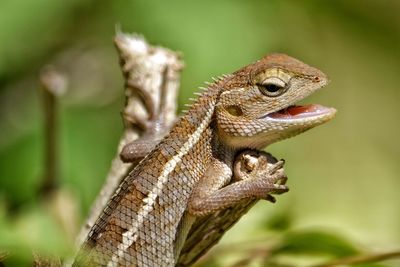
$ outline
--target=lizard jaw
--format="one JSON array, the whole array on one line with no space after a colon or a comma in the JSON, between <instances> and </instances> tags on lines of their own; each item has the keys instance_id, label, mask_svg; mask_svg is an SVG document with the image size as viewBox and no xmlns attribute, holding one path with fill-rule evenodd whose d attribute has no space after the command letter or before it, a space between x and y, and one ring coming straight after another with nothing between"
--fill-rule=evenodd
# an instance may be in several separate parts
<instances>
[{"instance_id":1,"label":"lizard jaw","mask_svg":"<svg viewBox=\"0 0 400 267\"><path fill-rule=\"evenodd\" d=\"M323 106L318 104L310 104L302 106L295 105L291 105L285 108L267 115L266 118L276 121L283 121L281 122L287 121L287 122L295 120L313 120L315 119L322 120L320 119L329 120L334 117L335 113L336 113L336 109L328 107Z\"/></svg>"}]
</instances>

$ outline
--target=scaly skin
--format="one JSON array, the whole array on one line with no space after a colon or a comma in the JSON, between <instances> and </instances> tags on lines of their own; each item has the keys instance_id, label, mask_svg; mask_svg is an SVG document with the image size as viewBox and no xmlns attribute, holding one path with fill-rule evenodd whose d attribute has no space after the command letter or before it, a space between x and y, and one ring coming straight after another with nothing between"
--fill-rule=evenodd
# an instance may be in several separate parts
<instances>
[{"instance_id":1,"label":"scaly skin","mask_svg":"<svg viewBox=\"0 0 400 267\"><path fill-rule=\"evenodd\" d=\"M327 78L322 72L286 55L274 54L262 59L216 81L201 94L184 116L180 118L167 135L124 180L91 230L75 261L74 266L102 265L113 266L174 266L191 226L199 216L205 216L250 200L265 198L270 194L287 192L287 187L278 183L273 186L262 177L241 180L231 183L233 163L237 152L245 148L260 149L276 141L296 135L331 119L335 113L334 109L315 105L301 108L289 106L307 96L327 83Z\"/></svg>"}]
</instances>

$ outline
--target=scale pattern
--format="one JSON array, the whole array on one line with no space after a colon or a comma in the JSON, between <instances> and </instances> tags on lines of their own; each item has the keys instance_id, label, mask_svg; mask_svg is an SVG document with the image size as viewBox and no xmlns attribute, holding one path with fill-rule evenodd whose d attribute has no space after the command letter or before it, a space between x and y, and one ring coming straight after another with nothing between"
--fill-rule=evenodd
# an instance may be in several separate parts
<instances>
[{"instance_id":1,"label":"scale pattern","mask_svg":"<svg viewBox=\"0 0 400 267\"><path fill-rule=\"evenodd\" d=\"M169 134L130 174L122 183L89 234L75 261L74 266L174 266L174 244L177 233L178 225L186 209L187 203L193 188L205 171L211 157L211 144L212 130L210 126L213 116L218 89L206 91L192 106L191 110L177 122Z\"/></svg>"}]
</instances>

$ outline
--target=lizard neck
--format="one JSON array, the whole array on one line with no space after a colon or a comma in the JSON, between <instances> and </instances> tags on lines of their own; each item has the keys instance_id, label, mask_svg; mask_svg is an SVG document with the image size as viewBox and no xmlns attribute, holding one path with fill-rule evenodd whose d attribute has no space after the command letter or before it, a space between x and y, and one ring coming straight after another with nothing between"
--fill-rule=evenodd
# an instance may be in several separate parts
<instances>
[{"instance_id":1,"label":"lizard neck","mask_svg":"<svg viewBox=\"0 0 400 267\"><path fill-rule=\"evenodd\" d=\"M208 128L209 130L211 124L214 119L215 108L218 100L219 95L221 90L214 85L210 85L196 100L197 101L193 102L188 110L184 111L184 115L180 118L172 128L170 132L158 146L156 149L168 144L172 141L180 143L178 147L182 147L187 143L187 145L193 145L193 139L198 139L198 135L203 134Z\"/></svg>"}]
</instances>

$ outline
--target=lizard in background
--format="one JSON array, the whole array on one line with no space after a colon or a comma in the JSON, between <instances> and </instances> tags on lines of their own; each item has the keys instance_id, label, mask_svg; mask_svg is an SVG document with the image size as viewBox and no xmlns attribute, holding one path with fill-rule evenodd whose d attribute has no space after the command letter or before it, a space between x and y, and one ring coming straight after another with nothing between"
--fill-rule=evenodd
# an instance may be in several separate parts
<instances>
[{"instance_id":1,"label":"lizard in background","mask_svg":"<svg viewBox=\"0 0 400 267\"><path fill-rule=\"evenodd\" d=\"M327 77L320 71L286 55L280 54L272 54L231 74L224 76L208 86L199 96L185 115L180 118L162 140L135 168L123 181L91 230L75 261L74 266L100 265L107 266L174 266L190 229L196 218L211 214L250 200L259 199L271 199L270 194L287 192L287 187L279 182L285 177L283 171L275 170L267 178L259 176L232 182L233 166L237 153L244 149L260 149L279 140L291 137L332 119L336 110L318 105L295 106L294 104L328 83Z\"/></svg>"}]
</instances>

